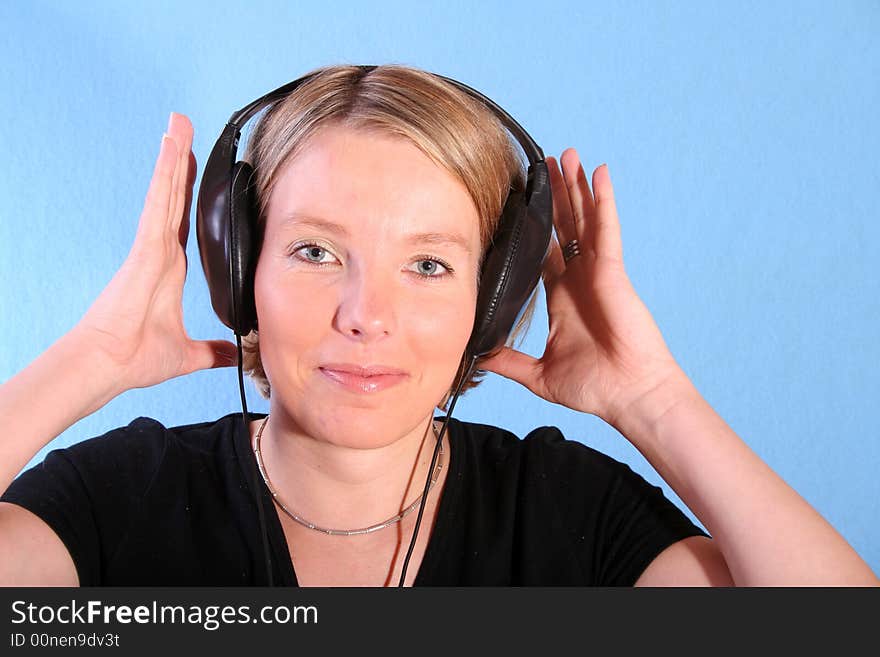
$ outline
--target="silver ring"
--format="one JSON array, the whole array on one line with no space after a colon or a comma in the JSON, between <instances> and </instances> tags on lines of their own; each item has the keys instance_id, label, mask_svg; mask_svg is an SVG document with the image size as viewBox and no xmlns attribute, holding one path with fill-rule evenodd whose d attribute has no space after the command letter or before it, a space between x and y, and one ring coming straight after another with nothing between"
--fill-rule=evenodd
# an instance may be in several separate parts
<instances>
[{"instance_id":1,"label":"silver ring","mask_svg":"<svg viewBox=\"0 0 880 657\"><path fill-rule=\"evenodd\" d=\"M564 260L566 263L574 257L580 255L579 245L577 238L570 241L563 247L562 252Z\"/></svg>"}]
</instances>

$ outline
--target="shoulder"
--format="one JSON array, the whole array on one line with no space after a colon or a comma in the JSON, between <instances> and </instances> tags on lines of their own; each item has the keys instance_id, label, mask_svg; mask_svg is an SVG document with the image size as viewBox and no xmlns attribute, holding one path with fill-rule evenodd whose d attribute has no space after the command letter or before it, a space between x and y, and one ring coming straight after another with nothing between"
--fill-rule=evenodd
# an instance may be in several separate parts
<instances>
[{"instance_id":1,"label":"shoulder","mask_svg":"<svg viewBox=\"0 0 880 657\"><path fill-rule=\"evenodd\" d=\"M511 564L513 581L538 583L542 585L581 583L608 585L631 585L654 557L671 544L683 538L703 533L664 495L662 489L649 483L629 466L577 440L567 439L557 426L540 426L521 436L500 427L470 422L451 424L452 455L449 474L457 485L458 522L470 523L469 536L490 536L482 552L505 564L500 554L520 555L521 560ZM501 536L510 540L499 549L491 549Z\"/></svg>"},{"instance_id":2,"label":"shoulder","mask_svg":"<svg viewBox=\"0 0 880 657\"><path fill-rule=\"evenodd\" d=\"M61 450L57 450L72 460L97 465L111 466L125 462L137 462L140 467L163 460L170 451L200 453L216 450L224 440L231 438L236 414L231 414L216 420L183 425L167 426L157 419L141 416L131 421L128 425L115 428L101 435L81 441Z\"/></svg>"},{"instance_id":3,"label":"shoulder","mask_svg":"<svg viewBox=\"0 0 880 657\"><path fill-rule=\"evenodd\" d=\"M171 499L195 486L212 486L218 478L233 477L237 474L234 441L235 420L240 421L240 414L231 414L217 420L170 427L151 417L138 417L125 426L115 428L101 435L49 452L42 462L19 474L2 496L2 500L19 504L44 517L60 518L59 523L67 522L67 518L88 509L96 517L117 518L129 516L138 510L146 499L158 496ZM204 475L215 472L218 477Z\"/></svg>"},{"instance_id":4,"label":"shoulder","mask_svg":"<svg viewBox=\"0 0 880 657\"><path fill-rule=\"evenodd\" d=\"M640 513L658 514L677 525L691 526L679 509L666 498L662 488L649 482L628 465L581 442L566 438L557 426L543 426L533 429L521 438L512 432L495 426L460 421L460 450L466 454L458 467L478 478L476 485L481 491L494 490L512 492L525 504L542 505L560 515L569 523L582 524L585 518L607 521L615 517L623 524Z\"/></svg>"},{"instance_id":5,"label":"shoulder","mask_svg":"<svg viewBox=\"0 0 880 657\"><path fill-rule=\"evenodd\" d=\"M241 414L231 414L217 420L170 427L151 417L139 417L122 426L64 448L51 451L42 462L19 475L2 496L2 500L25 508L43 520L60 538L74 559L81 583L95 584L104 581L118 554L132 555L144 550L154 557L166 548L160 545L167 532L156 532L156 528L183 527L193 500L214 500L224 496L215 494L225 485L233 493L239 489L233 439Z\"/></svg>"},{"instance_id":6,"label":"shoulder","mask_svg":"<svg viewBox=\"0 0 880 657\"><path fill-rule=\"evenodd\" d=\"M557 426L543 426L535 428L522 437L504 428L486 424L453 420L460 432L461 442L460 448L464 449L478 461L483 463L506 464L547 479L565 481L573 477L582 479L586 473L594 477L609 477L622 474L636 475L629 466L579 441L566 438Z\"/></svg>"},{"instance_id":7,"label":"shoulder","mask_svg":"<svg viewBox=\"0 0 880 657\"><path fill-rule=\"evenodd\" d=\"M234 450L233 441L236 418L240 423L240 414L231 414L215 420L183 425L167 426L155 418L140 416L127 425L114 428L101 435L86 439L64 448L51 450L42 462L21 475L22 483L33 478L35 484L47 477L81 483L92 494L104 497L108 495L140 496L148 489L163 469L204 469L206 463L215 463L226 455L231 458Z\"/></svg>"}]
</instances>

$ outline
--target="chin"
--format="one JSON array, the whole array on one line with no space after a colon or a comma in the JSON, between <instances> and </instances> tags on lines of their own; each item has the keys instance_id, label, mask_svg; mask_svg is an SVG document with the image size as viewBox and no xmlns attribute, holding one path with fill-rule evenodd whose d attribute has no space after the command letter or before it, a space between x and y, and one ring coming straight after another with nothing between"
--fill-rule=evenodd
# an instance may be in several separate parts
<instances>
[{"instance_id":1,"label":"chin","mask_svg":"<svg viewBox=\"0 0 880 657\"><path fill-rule=\"evenodd\" d=\"M381 405L373 404L367 407L344 405L335 405L316 416L310 416L310 426L304 427L311 436L341 446L365 449L377 448L387 446L413 430L429 413L433 414L434 409L426 402L424 412L416 411L422 406L404 398L399 398Z\"/></svg>"}]
</instances>

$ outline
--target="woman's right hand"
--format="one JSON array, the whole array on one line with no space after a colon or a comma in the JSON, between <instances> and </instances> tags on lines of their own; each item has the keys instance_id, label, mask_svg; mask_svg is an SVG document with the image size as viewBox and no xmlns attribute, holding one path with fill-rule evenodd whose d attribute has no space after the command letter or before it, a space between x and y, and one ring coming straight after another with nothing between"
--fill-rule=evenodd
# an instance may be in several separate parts
<instances>
[{"instance_id":1,"label":"woman's right hand","mask_svg":"<svg viewBox=\"0 0 880 657\"><path fill-rule=\"evenodd\" d=\"M172 113L169 120L168 133L164 136L133 245L124 263L73 330L109 359L118 383L126 389L147 387L198 370L235 365L237 361L237 345L224 340L195 341L189 338L183 325L182 296L187 269L186 248L189 230L189 216L196 170L195 158L191 151L193 128L187 116Z\"/></svg>"}]
</instances>

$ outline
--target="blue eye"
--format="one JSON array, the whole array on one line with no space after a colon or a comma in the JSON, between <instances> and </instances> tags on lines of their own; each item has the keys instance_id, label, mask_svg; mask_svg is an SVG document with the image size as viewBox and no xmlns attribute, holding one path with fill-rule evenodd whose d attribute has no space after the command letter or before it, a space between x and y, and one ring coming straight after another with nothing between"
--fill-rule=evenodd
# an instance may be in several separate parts
<instances>
[{"instance_id":1,"label":"blue eye","mask_svg":"<svg viewBox=\"0 0 880 657\"><path fill-rule=\"evenodd\" d=\"M417 273L421 276L427 278L440 278L446 276L452 270L439 259L422 257L417 261L418 271ZM442 267L447 272L438 274L437 275L438 267ZM424 266L427 262L428 267L424 267Z\"/></svg>"},{"instance_id":2,"label":"blue eye","mask_svg":"<svg viewBox=\"0 0 880 657\"><path fill-rule=\"evenodd\" d=\"M329 250L315 243L304 243L296 245L291 249L290 254L300 261L320 267L332 265L333 261L325 261L324 256L330 256L335 259ZM445 262L435 257L423 255L416 259L417 270L415 272L420 278L436 280L446 277L454 272L451 266ZM442 271L437 268L442 268Z\"/></svg>"},{"instance_id":3,"label":"blue eye","mask_svg":"<svg viewBox=\"0 0 880 657\"><path fill-rule=\"evenodd\" d=\"M329 251L323 247L312 243L300 245L294 249L293 253L297 254L301 252L305 254L305 258L297 256L300 259L312 264L321 265L331 264L332 263L322 261L324 255L329 255Z\"/></svg>"}]
</instances>

